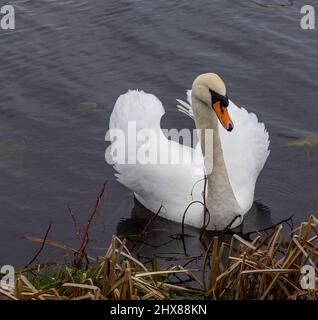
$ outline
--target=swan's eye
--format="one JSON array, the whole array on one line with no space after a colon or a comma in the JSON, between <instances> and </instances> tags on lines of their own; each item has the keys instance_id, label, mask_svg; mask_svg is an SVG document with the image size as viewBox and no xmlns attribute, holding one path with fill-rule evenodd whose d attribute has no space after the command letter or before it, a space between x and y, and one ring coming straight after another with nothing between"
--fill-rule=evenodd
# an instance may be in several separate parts
<instances>
[{"instance_id":1,"label":"swan's eye","mask_svg":"<svg viewBox=\"0 0 318 320\"><path fill-rule=\"evenodd\" d=\"M220 103L223 109L224 108L228 107L229 104L228 97L227 95L224 96L219 94L211 89L209 89L209 91L211 95L211 101L212 105L217 102L221 102Z\"/></svg>"}]
</instances>

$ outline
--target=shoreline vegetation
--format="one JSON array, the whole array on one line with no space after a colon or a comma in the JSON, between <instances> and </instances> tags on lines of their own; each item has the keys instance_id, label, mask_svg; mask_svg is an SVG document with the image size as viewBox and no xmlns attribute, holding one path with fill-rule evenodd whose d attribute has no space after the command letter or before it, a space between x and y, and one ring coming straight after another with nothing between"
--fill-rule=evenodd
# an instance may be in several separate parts
<instances>
[{"instance_id":1,"label":"shoreline vegetation","mask_svg":"<svg viewBox=\"0 0 318 320\"><path fill-rule=\"evenodd\" d=\"M286 221L271 228L251 233L247 236L234 234L224 242L219 235L213 236L209 244L196 256L184 256L188 263L181 265L175 264L165 268L160 268L157 263L146 263L139 260L133 253L136 242L131 249L126 246L126 241L114 235L110 245L102 257L92 257L86 252L89 239L89 228L106 192L106 182L102 188L81 233L74 211L68 208L80 244L78 250L49 239L51 224L43 238L28 236L23 238L40 244L38 251L26 267L15 272L15 289L0 288L0 299L19 300L150 300L188 299L237 300L247 299L296 300L318 300L318 277L305 278L301 268L308 264L318 276L318 219L313 215L289 232L283 231ZM54 262L41 264L35 262L45 246L57 248L73 255L73 259L67 263ZM143 236L151 226L156 216L151 217L137 241L141 241ZM307 288L312 281L314 289Z\"/></svg>"}]
</instances>

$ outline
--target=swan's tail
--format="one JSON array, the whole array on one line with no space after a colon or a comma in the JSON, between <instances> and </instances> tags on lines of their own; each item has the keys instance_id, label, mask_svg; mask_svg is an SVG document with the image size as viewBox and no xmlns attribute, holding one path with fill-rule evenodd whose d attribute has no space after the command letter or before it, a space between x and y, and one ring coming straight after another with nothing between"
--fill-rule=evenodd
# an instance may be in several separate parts
<instances>
[{"instance_id":1,"label":"swan's tail","mask_svg":"<svg viewBox=\"0 0 318 320\"><path fill-rule=\"evenodd\" d=\"M116 176L119 181L126 186L136 192L137 188L135 178L132 172L132 164L135 172L144 170L144 166L137 165L136 155L141 144L145 142L141 137L149 135L153 137L153 133L155 133L155 138L159 136L161 132L160 125L160 119L164 113L164 109L159 99L153 95L137 90L129 90L128 92L118 97L111 115L109 125L109 132L107 133L106 140L112 142L107 150L106 155L106 159L112 163L117 172ZM154 140L149 143L152 148L157 148Z\"/></svg>"},{"instance_id":2,"label":"swan's tail","mask_svg":"<svg viewBox=\"0 0 318 320\"><path fill-rule=\"evenodd\" d=\"M109 129L119 129L125 134L127 134L128 123L135 124L137 132L143 129L156 129L160 128L160 119L164 113L164 109L161 103L158 98L151 94L146 93L142 91L136 90L129 90L128 92L119 96L116 102L112 113L110 118Z\"/></svg>"}]
</instances>

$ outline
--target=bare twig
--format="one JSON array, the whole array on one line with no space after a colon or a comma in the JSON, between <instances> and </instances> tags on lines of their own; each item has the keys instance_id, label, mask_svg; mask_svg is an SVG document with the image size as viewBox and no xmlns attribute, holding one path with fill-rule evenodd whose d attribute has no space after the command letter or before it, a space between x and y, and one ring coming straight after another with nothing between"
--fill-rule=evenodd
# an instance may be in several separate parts
<instances>
[{"instance_id":1,"label":"bare twig","mask_svg":"<svg viewBox=\"0 0 318 320\"><path fill-rule=\"evenodd\" d=\"M48 227L42 242L41 246L38 251L37 251L35 255L26 266L27 269L37 258L40 254L44 248L46 241L46 240L51 229L52 223L50 223Z\"/></svg>"},{"instance_id":2,"label":"bare twig","mask_svg":"<svg viewBox=\"0 0 318 320\"><path fill-rule=\"evenodd\" d=\"M134 243L131 249L131 251L133 251L137 244L142 240L149 228L153 223L158 216L161 211L161 210L163 206L161 205L159 209L156 213L155 215L151 216L151 217L145 226L143 230L140 235Z\"/></svg>"},{"instance_id":3,"label":"bare twig","mask_svg":"<svg viewBox=\"0 0 318 320\"><path fill-rule=\"evenodd\" d=\"M187 257L188 255L186 249L185 241L184 239L185 235L184 231L185 225L185 218L187 213L189 209L193 204L198 203L202 205L204 208L204 203L202 201L196 200L194 201L192 201L186 208L183 214L182 220L181 231L181 238L183 245L184 252Z\"/></svg>"},{"instance_id":4,"label":"bare twig","mask_svg":"<svg viewBox=\"0 0 318 320\"><path fill-rule=\"evenodd\" d=\"M78 250L58 242L47 239L40 238L32 236L24 236L23 239L37 243L43 243L51 247L56 248L60 250L62 250L66 252L76 254L80 252ZM93 257L87 256L90 260L96 260L92 258Z\"/></svg>"},{"instance_id":5,"label":"bare twig","mask_svg":"<svg viewBox=\"0 0 318 320\"><path fill-rule=\"evenodd\" d=\"M207 198L206 194L207 188L207 176L205 173L204 180L203 197L204 212L203 217L203 225L200 231L200 236L199 238L201 242L204 234L210 222L211 217L210 216L209 210L208 210L206 202Z\"/></svg>"},{"instance_id":6,"label":"bare twig","mask_svg":"<svg viewBox=\"0 0 318 320\"><path fill-rule=\"evenodd\" d=\"M76 217L70 206L68 206L68 210L70 214L73 224L75 228L76 235L78 239L80 242L81 244L82 242L82 238L80 232L80 228L77 221Z\"/></svg>"},{"instance_id":7,"label":"bare twig","mask_svg":"<svg viewBox=\"0 0 318 320\"><path fill-rule=\"evenodd\" d=\"M281 220L281 221L269 227L252 231L245 233L241 235L243 238L248 239L250 235L257 233L265 232L268 231L273 230L278 226L284 223L288 223L287 224L291 221L292 221L293 216L292 214L289 218Z\"/></svg>"},{"instance_id":8,"label":"bare twig","mask_svg":"<svg viewBox=\"0 0 318 320\"><path fill-rule=\"evenodd\" d=\"M78 252L75 256L74 261L74 265L78 265L82 260L87 255L85 251L88 243L89 241L89 229L92 221L97 212L98 209L102 201L106 188L107 182L104 182L104 183L100 192L96 199L95 205L91 212L91 213L86 223L84 230L80 247L78 250Z\"/></svg>"}]
</instances>

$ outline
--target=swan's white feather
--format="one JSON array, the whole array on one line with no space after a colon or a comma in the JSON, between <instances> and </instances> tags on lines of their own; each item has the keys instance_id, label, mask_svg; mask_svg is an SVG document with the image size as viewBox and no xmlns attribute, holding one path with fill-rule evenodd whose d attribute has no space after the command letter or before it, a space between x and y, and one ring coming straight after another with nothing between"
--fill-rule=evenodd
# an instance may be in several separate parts
<instances>
[{"instance_id":1,"label":"swan's white feather","mask_svg":"<svg viewBox=\"0 0 318 320\"><path fill-rule=\"evenodd\" d=\"M144 129L152 129L161 140L157 150L159 154L170 154L172 162L177 159L181 152L189 164L185 165L175 164L151 164L147 165L133 164L114 164L118 181L133 191L136 198L146 207L154 213L163 205L160 215L174 221L181 222L186 207L193 201L202 201L203 180L203 161L199 145L194 149L166 139L160 127L160 119L165 112L160 100L153 95L134 90L119 96L110 119L110 129L118 128L127 134L127 121L136 121L138 131ZM259 123L256 116L230 102L228 110L235 127L233 131L229 133L219 124L220 136L225 162L232 188L238 203L245 214L252 205L256 180L269 154L269 138L263 123ZM185 222L196 227L202 227L203 215L202 205L196 203L191 205L186 215ZM193 114L191 106L191 90L187 90L187 102L178 99L178 109L193 119ZM198 166L193 164L193 157L197 159ZM127 140L124 145L127 149Z\"/></svg>"},{"instance_id":2,"label":"swan's white feather","mask_svg":"<svg viewBox=\"0 0 318 320\"><path fill-rule=\"evenodd\" d=\"M183 101L179 99L176 99L176 101L180 104L178 105L177 106L178 110L183 113L189 116L190 118L194 119L194 117L191 105L190 104Z\"/></svg>"},{"instance_id":3,"label":"swan's white feather","mask_svg":"<svg viewBox=\"0 0 318 320\"><path fill-rule=\"evenodd\" d=\"M264 124L259 122L255 113L249 113L246 109L238 107L231 101L229 101L228 112L234 124L234 129L231 133L226 131L218 121L218 123L224 159L230 181L233 191L240 206L243 211L247 212L251 207L253 200L256 181L259 174L263 168L269 153L269 136ZM187 110L186 114L191 118L193 118L191 95L191 90L187 90L187 102L178 99L179 104L186 106ZM181 106L177 106L179 110Z\"/></svg>"},{"instance_id":4,"label":"swan's white feather","mask_svg":"<svg viewBox=\"0 0 318 320\"><path fill-rule=\"evenodd\" d=\"M164 109L161 103L154 95L146 93L142 91L129 91L119 97L110 118L110 129L118 128L127 134L127 121L137 121L137 131L144 129L151 129L155 131L161 142L159 147L158 154L169 154L172 163L177 164L120 164L116 163L114 167L117 172L116 176L118 181L134 192L137 199L146 207L153 212L157 212L162 205L160 215L174 221L181 222L183 213L189 203L193 200L202 200L201 192L203 183L203 160L199 150L195 150L190 147L182 145L174 141L168 140L164 135L160 128L160 119L164 113ZM187 212L185 222L198 227L202 226L202 217L199 222L198 217L202 216L202 206L199 204L193 204ZM178 164L178 156L182 154L187 164L182 165ZM197 166L193 166L193 157L196 157ZM139 145L137 142L137 149Z\"/></svg>"}]
</instances>

